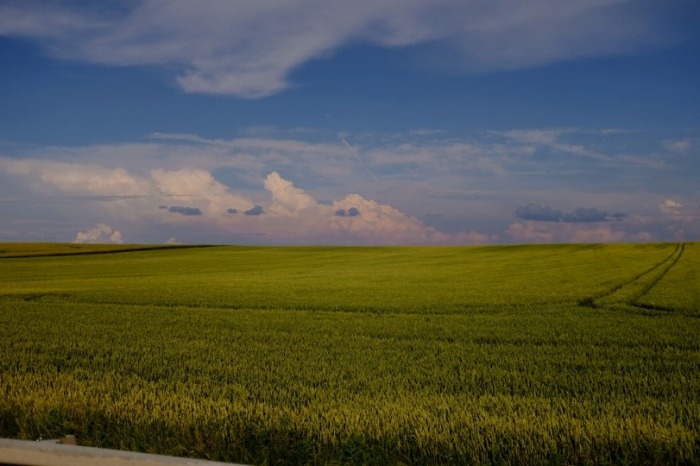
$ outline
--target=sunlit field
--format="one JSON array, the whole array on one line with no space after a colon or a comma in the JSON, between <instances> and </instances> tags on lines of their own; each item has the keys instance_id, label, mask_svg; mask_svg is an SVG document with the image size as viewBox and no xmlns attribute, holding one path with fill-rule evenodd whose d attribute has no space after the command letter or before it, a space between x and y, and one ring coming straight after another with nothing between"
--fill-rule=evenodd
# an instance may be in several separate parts
<instances>
[{"instance_id":1,"label":"sunlit field","mask_svg":"<svg viewBox=\"0 0 700 466\"><path fill-rule=\"evenodd\" d=\"M257 464L699 464L700 456L700 243L459 247L183 247L0 244L0 436L27 439L50 438L72 433L85 445Z\"/></svg>"}]
</instances>

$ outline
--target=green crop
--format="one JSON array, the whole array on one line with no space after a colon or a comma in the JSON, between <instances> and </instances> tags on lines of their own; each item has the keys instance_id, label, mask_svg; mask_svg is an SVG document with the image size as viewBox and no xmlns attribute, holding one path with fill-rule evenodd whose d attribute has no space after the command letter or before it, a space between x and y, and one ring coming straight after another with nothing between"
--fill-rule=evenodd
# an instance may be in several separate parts
<instances>
[{"instance_id":1,"label":"green crop","mask_svg":"<svg viewBox=\"0 0 700 466\"><path fill-rule=\"evenodd\" d=\"M32 439L74 434L87 445L259 464L693 464L700 462L700 336L699 244L503 246L499 247L228 247L145 249L99 254L70 255L66 245L0 245L3 256L38 256L0 259L0 436Z\"/></svg>"}]
</instances>

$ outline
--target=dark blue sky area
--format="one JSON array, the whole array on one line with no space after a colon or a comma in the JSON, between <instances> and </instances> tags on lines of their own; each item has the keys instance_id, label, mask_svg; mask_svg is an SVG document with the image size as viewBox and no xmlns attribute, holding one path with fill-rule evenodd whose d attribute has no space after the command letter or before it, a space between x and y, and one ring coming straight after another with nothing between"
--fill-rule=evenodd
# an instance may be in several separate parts
<instances>
[{"instance_id":1,"label":"dark blue sky area","mask_svg":"<svg viewBox=\"0 0 700 466\"><path fill-rule=\"evenodd\" d=\"M654 50L623 57L595 58L547 65L533 69L456 75L418 69L410 50L396 52L371 46L353 46L327 59L308 62L290 75L293 88L262 100L183 93L166 71L152 66L134 67L98 66L52 59L38 46L25 40L0 38L0 86L3 90L0 108L0 139L24 142L54 144L92 143L138 138L153 132L190 132L210 137L235 135L239 129L252 126L304 127L357 132L389 132L425 128L438 128L449 131L499 130L511 128L574 127L649 129L692 127L700 120L700 59L700 48L697 43L687 43L668 50Z\"/></svg>"}]
</instances>

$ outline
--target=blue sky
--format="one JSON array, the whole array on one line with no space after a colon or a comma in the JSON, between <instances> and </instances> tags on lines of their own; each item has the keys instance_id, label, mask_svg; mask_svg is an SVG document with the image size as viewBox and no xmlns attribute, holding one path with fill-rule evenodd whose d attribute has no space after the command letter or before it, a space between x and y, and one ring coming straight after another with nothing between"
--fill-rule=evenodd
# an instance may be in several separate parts
<instances>
[{"instance_id":1,"label":"blue sky","mask_svg":"<svg viewBox=\"0 0 700 466\"><path fill-rule=\"evenodd\" d=\"M166 242L260 244L451 244L629 241L698 241L700 233L700 6L692 0L571 0L358 0L352 3L329 0L144 0L66 1L0 0L0 241Z\"/></svg>"}]
</instances>

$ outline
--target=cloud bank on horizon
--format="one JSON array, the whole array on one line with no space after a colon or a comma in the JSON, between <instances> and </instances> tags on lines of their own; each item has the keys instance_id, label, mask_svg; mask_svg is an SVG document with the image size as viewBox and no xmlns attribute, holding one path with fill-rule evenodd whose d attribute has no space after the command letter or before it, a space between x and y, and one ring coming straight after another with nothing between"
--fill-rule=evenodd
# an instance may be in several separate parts
<instances>
[{"instance_id":1,"label":"cloud bank on horizon","mask_svg":"<svg viewBox=\"0 0 700 466\"><path fill-rule=\"evenodd\" d=\"M476 244L492 242L497 238L475 232L443 233L389 206L352 194L326 204L322 203L275 172L271 172L265 177L264 186L270 197L267 207L256 205L250 200L234 193L226 186L214 179L209 171L196 169L153 170L146 176L134 175L121 168L113 169L76 164L27 159L20 161L0 158L0 170L9 175L22 177L31 185L51 196L84 196L101 201L98 215L111 221L135 223L146 222L188 229L206 229L228 235L228 239L248 242L253 239L274 243L299 243L438 244ZM124 243L121 232L101 222L92 228L76 234L75 243ZM169 206L162 204L170 199L187 205Z\"/></svg>"},{"instance_id":2,"label":"cloud bank on horizon","mask_svg":"<svg viewBox=\"0 0 700 466\"><path fill-rule=\"evenodd\" d=\"M471 72L520 69L564 60L629 53L645 47L665 45L679 40L683 35L668 18L670 7L660 2L605 0L568 1L552 0L504 0L485 2L478 0L359 0L351 2L332 0L272 0L248 2L221 0L145 0L133 2L109 0L88 5L84 2L50 2L43 0L9 0L0 4L0 35L32 38L39 41L55 57L111 66L164 66L175 71L177 84L186 92L222 94L251 98L270 96L294 85L289 76L293 71L311 60L323 59L351 44L372 44L389 49L439 45L451 68Z\"/></svg>"},{"instance_id":3,"label":"cloud bank on horizon","mask_svg":"<svg viewBox=\"0 0 700 466\"><path fill-rule=\"evenodd\" d=\"M646 155L606 152L567 142L565 135L592 138L597 146L610 137L611 132L572 129L490 132L468 141L430 134L408 142L372 143L363 135L364 146L343 140L312 142L296 139L267 138L211 139L181 134L154 134L142 142L81 147L34 147L22 156L0 156L0 198L8 205L31 205L61 219L78 215L83 227L74 240L82 242L161 242L168 238L189 242L303 244L483 244L501 242L575 242L688 240L700 237L700 210L697 186L692 196L671 198L663 192L630 193L627 179L669 176L697 162L671 149ZM610 179L606 192L589 192L589 176L601 177L601 169ZM310 191L280 174L298 172ZM559 194L556 208L543 204L555 188ZM58 219L53 228L62 231L60 237L73 235ZM675 146L668 138L658 142L659 149ZM630 135L612 132L614 139L630 140ZM0 234L12 235L9 223ZM27 228L18 219L13 228ZM456 228L448 219L461 219ZM50 220L43 228L52 228Z\"/></svg>"}]
</instances>

